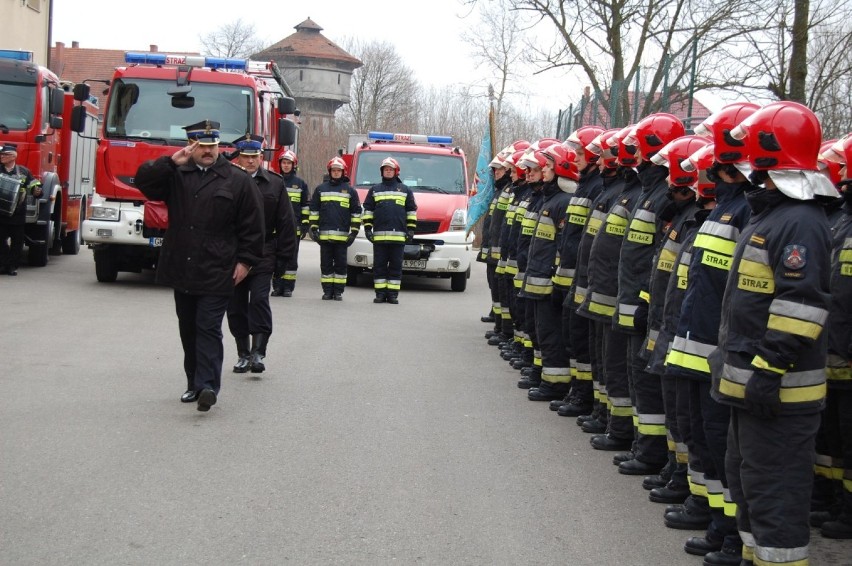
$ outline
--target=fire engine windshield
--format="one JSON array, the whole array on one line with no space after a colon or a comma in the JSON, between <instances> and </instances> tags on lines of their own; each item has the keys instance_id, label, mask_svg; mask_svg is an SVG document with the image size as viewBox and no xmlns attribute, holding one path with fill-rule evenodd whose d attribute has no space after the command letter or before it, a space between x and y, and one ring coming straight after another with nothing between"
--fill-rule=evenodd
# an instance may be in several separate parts
<instances>
[{"instance_id":1,"label":"fire engine windshield","mask_svg":"<svg viewBox=\"0 0 852 566\"><path fill-rule=\"evenodd\" d=\"M106 138L147 138L154 142L182 145L186 143L186 133L183 127L206 119L220 122L220 133L222 142L227 143L252 130L252 92L240 86L193 82L190 95L195 101L190 108L178 108L172 105L172 98L167 91L175 85L173 81L125 78L114 81L110 95L105 127Z\"/></svg>"},{"instance_id":2,"label":"fire engine windshield","mask_svg":"<svg viewBox=\"0 0 852 566\"><path fill-rule=\"evenodd\" d=\"M34 84L0 81L0 132L4 129L13 130L28 130L34 121L36 89Z\"/></svg>"},{"instance_id":3,"label":"fire engine windshield","mask_svg":"<svg viewBox=\"0 0 852 566\"><path fill-rule=\"evenodd\" d=\"M441 155L387 151L365 151L358 154L356 172L357 178L353 181L355 186L368 187L381 182L380 164L386 157L393 157L400 165L400 180L415 192L434 192L448 194L466 194L465 175L462 158L445 155Z\"/></svg>"}]
</instances>

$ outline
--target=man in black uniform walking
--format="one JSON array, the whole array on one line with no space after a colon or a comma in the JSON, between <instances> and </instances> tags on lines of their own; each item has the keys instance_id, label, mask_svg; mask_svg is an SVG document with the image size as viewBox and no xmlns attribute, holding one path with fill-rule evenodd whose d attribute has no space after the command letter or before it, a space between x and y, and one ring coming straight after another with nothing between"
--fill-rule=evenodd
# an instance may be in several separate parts
<instances>
[{"instance_id":1,"label":"man in black uniform walking","mask_svg":"<svg viewBox=\"0 0 852 566\"><path fill-rule=\"evenodd\" d=\"M29 192L32 196L38 198L43 194L41 184L26 167L17 164L17 145L8 143L0 147L0 174L19 181L18 199L17 204L10 215L0 214L0 273L16 277L24 241L24 235L26 208L26 193Z\"/></svg>"},{"instance_id":2,"label":"man in black uniform walking","mask_svg":"<svg viewBox=\"0 0 852 566\"><path fill-rule=\"evenodd\" d=\"M263 200L265 233L263 259L241 283L237 285L227 311L229 329L236 341L239 359L232 370L237 373L262 373L265 369L264 361L268 342L272 332L272 314L269 302L270 277L277 265L285 265L295 254L298 242L292 205L281 176L261 166L263 136L248 135L234 142L238 152L238 165L251 175L260 191Z\"/></svg>"},{"instance_id":3,"label":"man in black uniform walking","mask_svg":"<svg viewBox=\"0 0 852 566\"><path fill-rule=\"evenodd\" d=\"M171 155L143 163L135 174L136 185L148 199L166 201L169 213L169 226L166 232L157 268L156 282L174 287L175 303L184 355L187 389L181 398L182 402L197 402L198 411L208 411L216 402L220 387L223 358L222 321L235 288L262 259L264 241L263 206L259 190L249 175L219 154L219 123L208 120L185 127L190 144Z\"/></svg>"}]
</instances>

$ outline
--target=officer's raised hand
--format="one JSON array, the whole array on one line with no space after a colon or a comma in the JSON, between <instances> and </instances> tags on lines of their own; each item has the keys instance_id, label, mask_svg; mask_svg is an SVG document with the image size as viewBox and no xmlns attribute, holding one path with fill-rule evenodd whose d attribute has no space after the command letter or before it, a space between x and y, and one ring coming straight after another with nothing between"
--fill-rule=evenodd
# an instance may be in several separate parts
<instances>
[{"instance_id":1,"label":"officer's raised hand","mask_svg":"<svg viewBox=\"0 0 852 566\"><path fill-rule=\"evenodd\" d=\"M195 141L190 144L183 147L172 155L171 159L178 166L186 164L190 159L194 150L198 147L199 143L198 141Z\"/></svg>"},{"instance_id":2,"label":"officer's raised hand","mask_svg":"<svg viewBox=\"0 0 852 566\"><path fill-rule=\"evenodd\" d=\"M744 400L746 409L754 416L765 419L774 419L779 415L781 410L780 389L782 376L773 372L757 369L747 383L745 389Z\"/></svg>"}]
</instances>

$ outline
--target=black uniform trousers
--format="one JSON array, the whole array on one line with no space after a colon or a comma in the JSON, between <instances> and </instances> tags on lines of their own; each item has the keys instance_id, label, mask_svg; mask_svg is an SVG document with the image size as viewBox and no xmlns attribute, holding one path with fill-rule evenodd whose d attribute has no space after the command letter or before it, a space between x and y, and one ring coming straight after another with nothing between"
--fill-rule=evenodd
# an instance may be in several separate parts
<instances>
[{"instance_id":1,"label":"black uniform trousers","mask_svg":"<svg viewBox=\"0 0 852 566\"><path fill-rule=\"evenodd\" d=\"M607 394L609 402L610 413L607 431L613 438L624 440L633 440L634 434L632 408L628 378L626 353L629 337L626 333L614 329L608 324L602 324L604 337L602 354Z\"/></svg>"},{"instance_id":2,"label":"black uniform trousers","mask_svg":"<svg viewBox=\"0 0 852 566\"><path fill-rule=\"evenodd\" d=\"M384 294L388 297L394 298L398 296L400 283L402 274L402 266L404 255L404 244L384 244L374 244L373 248L374 252L373 262L374 282L374 286L377 294L382 294L382 287L380 283L383 279L385 281ZM345 263L345 251L344 253L344 265Z\"/></svg>"},{"instance_id":3,"label":"black uniform trousers","mask_svg":"<svg viewBox=\"0 0 852 566\"><path fill-rule=\"evenodd\" d=\"M820 476L815 477L814 497L823 507L839 515L837 520L847 524L852 524L852 389L836 388L829 386L817 441L817 454L828 458L834 473L839 467L843 471L842 480L830 479Z\"/></svg>"},{"instance_id":4,"label":"black uniform trousers","mask_svg":"<svg viewBox=\"0 0 852 566\"><path fill-rule=\"evenodd\" d=\"M531 340L533 355L533 364L530 371L527 380L535 384L541 383L542 367L542 363L539 339L537 332L536 315L536 305L537 301L526 298L524 299L525 307L525 318L526 330Z\"/></svg>"},{"instance_id":5,"label":"black uniform trousers","mask_svg":"<svg viewBox=\"0 0 852 566\"><path fill-rule=\"evenodd\" d=\"M231 298L230 296L191 295L176 290L174 294L176 311L178 318L180 336L184 352L184 368L187 379L187 390L201 391L203 389L211 389L219 394L224 353L223 343L222 322Z\"/></svg>"},{"instance_id":6,"label":"black uniform trousers","mask_svg":"<svg viewBox=\"0 0 852 566\"><path fill-rule=\"evenodd\" d=\"M602 423L607 423L609 418L609 408L607 404L607 391L604 366L603 348L604 344L604 332L603 323L590 319L585 319L588 321L590 333L590 351L593 379L592 383L595 391L592 416ZM578 314L579 319L586 318Z\"/></svg>"},{"instance_id":7,"label":"black uniform trousers","mask_svg":"<svg viewBox=\"0 0 852 566\"><path fill-rule=\"evenodd\" d=\"M570 359L562 333L562 305L565 295L563 291L554 289L551 295L542 299L531 300L535 307L535 313L536 335L538 339L541 354L542 370L542 381L539 388L542 393L567 394L570 387Z\"/></svg>"},{"instance_id":8,"label":"black uniform trousers","mask_svg":"<svg viewBox=\"0 0 852 566\"><path fill-rule=\"evenodd\" d=\"M737 506L737 522L740 533L750 533L754 542L755 557L768 562L765 549L790 549L806 548L809 542L810 530L809 522L810 502L815 456L815 441L820 419L819 413L780 416L774 419L763 419L753 416L745 410L732 407L725 466L731 495ZM746 546L751 546L745 535L742 540Z\"/></svg>"},{"instance_id":9,"label":"black uniform trousers","mask_svg":"<svg viewBox=\"0 0 852 566\"><path fill-rule=\"evenodd\" d=\"M688 485L687 474L688 455L685 442L677 418L677 384L680 379L665 373L661 378L661 382L665 415L665 424L670 440L668 456L669 462L672 466L671 476L669 481L679 488L684 488ZM685 393L688 388L684 388Z\"/></svg>"},{"instance_id":10,"label":"black uniform trousers","mask_svg":"<svg viewBox=\"0 0 852 566\"><path fill-rule=\"evenodd\" d=\"M636 411L638 420L634 446L636 458L643 463L663 466L667 460L667 444L664 423L665 415L661 379L659 375L644 371L648 360L643 356L645 336L636 334L630 334L628 340L627 355L629 384L631 389L631 400Z\"/></svg>"},{"instance_id":11,"label":"black uniform trousers","mask_svg":"<svg viewBox=\"0 0 852 566\"><path fill-rule=\"evenodd\" d=\"M502 337L508 340L513 337L513 314L511 310L511 301L510 296L514 291L514 278L512 275L500 274L495 274L498 290L498 300L500 304L501 330Z\"/></svg>"},{"instance_id":12,"label":"black uniform trousers","mask_svg":"<svg viewBox=\"0 0 852 566\"><path fill-rule=\"evenodd\" d=\"M0 270L5 271L14 271L19 268L24 241L25 229L25 224L8 224L0 223Z\"/></svg>"},{"instance_id":13,"label":"black uniform trousers","mask_svg":"<svg viewBox=\"0 0 852 566\"><path fill-rule=\"evenodd\" d=\"M338 294L342 294L345 287L346 276L347 272L347 247L346 243L338 243L320 242L320 253L321 285L324 293Z\"/></svg>"},{"instance_id":14,"label":"black uniform trousers","mask_svg":"<svg viewBox=\"0 0 852 566\"><path fill-rule=\"evenodd\" d=\"M562 307L562 319L563 337L572 361L572 371L576 371L571 387L572 394L575 398L575 404L591 406L593 401L593 385L592 378L594 371L592 367L590 347L591 341L591 325L589 320L577 314L573 307L573 297L568 293Z\"/></svg>"},{"instance_id":15,"label":"black uniform trousers","mask_svg":"<svg viewBox=\"0 0 852 566\"><path fill-rule=\"evenodd\" d=\"M295 287L298 267L298 255L301 241L297 239L294 253L292 257L285 262L276 265L275 273L273 274L272 287L275 291L280 292L286 290L293 291Z\"/></svg>"},{"instance_id":16,"label":"black uniform trousers","mask_svg":"<svg viewBox=\"0 0 852 566\"><path fill-rule=\"evenodd\" d=\"M705 465L701 458L703 454L706 458L707 452L702 416L700 411L693 411L694 407L700 406L698 401L691 398L698 391L691 386L692 380L678 377L675 381L676 395L676 412L677 428L682 440L687 447L688 453L688 474L695 487L704 486ZM691 491L695 494L696 490L691 487Z\"/></svg>"},{"instance_id":17,"label":"black uniform trousers","mask_svg":"<svg viewBox=\"0 0 852 566\"><path fill-rule=\"evenodd\" d=\"M263 334L270 335L272 331L272 314L269 301L270 280L268 274L248 275L235 289L227 310L227 317L230 333L236 338L241 338L256 334Z\"/></svg>"},{"instance_id":18,"label":"black uniform trousers","mask_svg":"<svg viewBox=\"0 0 852 566\"><path fill-rule=\"evenodd\" d=\"M491 298L491 312L494 317L494 331L498 333L502 333L502 321L499 309L499 302L500 302L496 271L496 264L492 263L486 263L486 275L489 287Z\"/></svg>"}]
</instances>

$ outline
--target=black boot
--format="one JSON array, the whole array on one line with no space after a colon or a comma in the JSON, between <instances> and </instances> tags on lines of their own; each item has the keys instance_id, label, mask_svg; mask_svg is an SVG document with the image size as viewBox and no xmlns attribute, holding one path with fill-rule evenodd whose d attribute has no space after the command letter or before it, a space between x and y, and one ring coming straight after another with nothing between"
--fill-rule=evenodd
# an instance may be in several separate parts
<instances>
[{"instance_id":1,"label":"black boot","mask_svg":"<svg viewBox=\"0 0 852 566\"><path fill-rule=\"evenodd\" d=\"M388 293L387 295L386 302L390 304L394 304L394 305L399 303L398 298L398 294L396 293Z\"/></svg>"},{"instance_id":2,"label":"black boot","mask_svg":"<svg viewBox=\"0 0 852 566\"><path fill-rule=\"evenodd\" d=\"M235 338L239 360L237 362L233 367L233 373L243 373L247 372L250 366L250 351L251 345L249 336Z\"/></svg>"},{"instance_id":3,"label":"black boot","mask_svg":"<svg viewBox=\"0 0 852 566\"><path fill-rule=\"evenodd\" d=\"M373 300L374 303L378 304L386 302L387 297L385 293L376 293L376 295L374 299Z\"/></svg>"},{"instance_id":4,"label":"black boot","mask_svg":"<svg viewBox=\"0 0 852 566\"><path fill-rule=\"evenodd\" d=\"M252 373L262 373L265 369L264 359L266 354L266 348L270 335L268 334L260 333L252 335L252 346L250 368Z\"/></svg>"}]
</instances>

